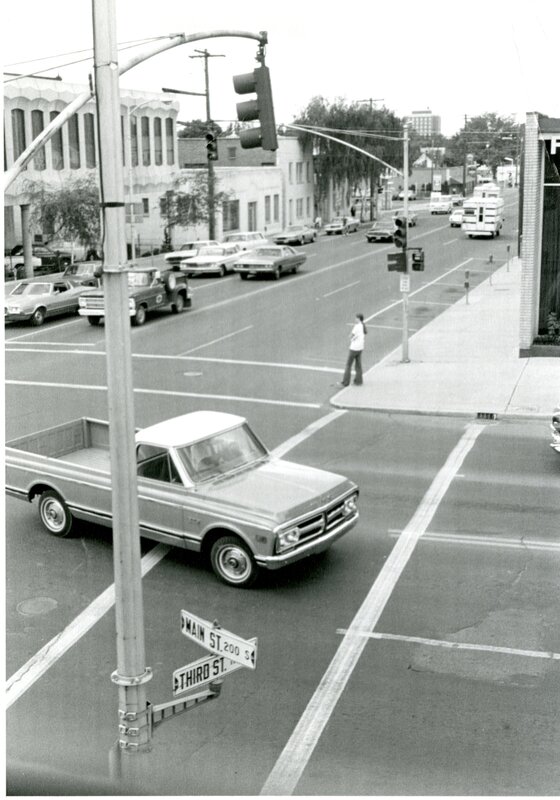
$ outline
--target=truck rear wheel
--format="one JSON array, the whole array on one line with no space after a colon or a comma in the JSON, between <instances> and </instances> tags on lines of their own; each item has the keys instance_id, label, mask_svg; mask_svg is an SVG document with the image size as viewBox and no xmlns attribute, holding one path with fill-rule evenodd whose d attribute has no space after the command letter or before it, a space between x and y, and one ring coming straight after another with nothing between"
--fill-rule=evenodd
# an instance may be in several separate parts
<instances>
[{"instance_id":1,"label":"truck rear wheel","mask_svg":"<svg viewBox=\"0 0 560 800\"><path fill-rule=\"evenodd\" d=\"M172 312L177 314L182 312L185 307L185 302L184 298L182 294L177 294L174 304L172 306Z\"/></svg>"},{"instance_id":2,"label":"truck rear wheel","mask_svg":"<svg viewBox=\"0 0 560 800\"><path fill-rule=\"evenodd\" d=\"M134 325L139 326L143 325L146 320L146 310L144 306L139 306L137 309L135 314L132 319Z\"/></svg>"},{"instance_id":3,"label":"truck rear wheel","mask_svg":"<svg viewBox=\"0 0 560 800\"><path fill-rule=\"evenodd\" d=\"M90 325L95 326L99 326L101 319L101 317L97 316L88 316L87 319Z\"/></svg>"},{"instance_id":4,"label":"truck rear wheel","mask_svg":"<svg viewBox=\"0 0 560 800\"><path fill-rule=\"evenodd\" d=\"M258 572L258 568L248 547L238 536L225 536L218 539L213 545L210 552L210 557L212 568L219 580L229 585L239 587L249 587L256 579Z\"/></svg>"},{"instance_id":5,"label":"truck rear wheel","mask_svg":"<svg viewBox=\"0 0 560 800\"><path fill-rule=\"evenodd\" d=\"M72 516L65 502L59 494L53 490L47 490L41 494L39 501L39 514L42 523L49 533L58 537L66 537L70 534L73 522Z\"/></svg>"}]
</instances>

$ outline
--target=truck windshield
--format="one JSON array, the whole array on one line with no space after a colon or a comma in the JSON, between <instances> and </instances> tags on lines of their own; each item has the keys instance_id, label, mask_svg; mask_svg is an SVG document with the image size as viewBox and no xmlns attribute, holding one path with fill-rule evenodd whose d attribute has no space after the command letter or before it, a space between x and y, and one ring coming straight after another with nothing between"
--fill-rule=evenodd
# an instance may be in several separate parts
<instances>
[{"instance_id":1,"label":"truck windshield","mask_svg":"<svg viewBox=\"0 0 560 800\"><path fill-rule=\"evenodd\" d=\"M267 455L267 451L252 433L247 425L239 427L213 436L195 443L177 449L178 454L193 481L197 482L209 480L238 470L251 464Z\"/></svg>"}]
</instances>

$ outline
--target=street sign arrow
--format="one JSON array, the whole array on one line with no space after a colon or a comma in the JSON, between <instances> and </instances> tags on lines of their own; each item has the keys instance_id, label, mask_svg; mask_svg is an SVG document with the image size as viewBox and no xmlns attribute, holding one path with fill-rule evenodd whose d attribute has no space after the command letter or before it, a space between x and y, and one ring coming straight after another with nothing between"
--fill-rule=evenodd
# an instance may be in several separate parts
<instances>
[{"instance_id":1,"label":"street sign arrow","mask_svg":"<svg viewBox=\"0 0 560 800\"><path fill-rule=\"evenodd\" d=\"M219 627L216 623L212 623L186 611L181 609L181 632L188 638L215 654L223 656L241 665L251 669L256 669L257 647L256 639L246 640L234 634Z\"/></svg>"},{"instance_id":2,"label":"street sign arrow","mask_svg":"<svg viewBox=\"0 0 560 800\"><path fill-rule=\"evenodd\" d=\"M224 675L242 668L243 665L223 656L212 654L189 664L178 669L173 672L173 696L177 695L218 679ZM256 645L257 641L256 639L249 640Z\"/></svg>"}]
</instances>

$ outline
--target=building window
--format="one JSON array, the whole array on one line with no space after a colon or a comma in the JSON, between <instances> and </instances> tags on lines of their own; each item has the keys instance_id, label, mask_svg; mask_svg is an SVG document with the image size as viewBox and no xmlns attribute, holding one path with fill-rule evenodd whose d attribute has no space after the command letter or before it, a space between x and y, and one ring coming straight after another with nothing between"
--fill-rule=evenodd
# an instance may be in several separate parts
<instances>
[{"instance_id":1,"label":"building window","mask_svg":"<svg viewBox=\"0 0 560 800\"><path fill-rule=\"evenodd\" d=\"M148 166L151 164L150 147L150 133L149 118L144 115L141 119L141 129L142 151L142 162L143 166Z\"/></svg>"},{"instance_id":2,"label":"building window","mask_svg":"<svg viewBox=\"0 0 560 800\"><path fill-rule=\"evenodd\" d=\"M303 162L297 162L296 165L296 183L301 184L303 181Z\"/></svg>"},{"instance_id":3,"label":"building window","mask_svg":"<svg viewBox=\"0 0 560 800\"><path fill-rule=\"evenodd\" d=\"M11 113L12 121L12 134L13 140L14 160L16 160L26 148L25 124L24 111L21 109L13 109Z\"/></svg>"},{"instance_id":4,"label":"building window","mask_svg":"<svg viewBox=\"0 0 560 800\"><path fill-rule=\"evenodd\" d=\"M310 218L311 214L311 202L310 204L311 198L308 196L306 199L306 217L309 218Z\"/></svg>"},{"instance_id":5,"label":"building window","mask_svg":"<svg viewBox=\"0 0 560 800\"><path fill-rule=\"evenodd\" d=\"M306 161L306 182L309 183L311 182L311 163L310 161Z\"/></svg>"},{"instance_id":6,"label":"building window","mask_svg":"<svg viewBox=\"0 0 560 800\"><path fill-rule=\"evenodd\" d=\"M162 129L162 122L161 118L157 117L154 120L154 147L155 165L163 165L163 152Z\"/></svg>"},{"instance_id":7,"label":"building window","mask_svg":"<svg viewBox=\"0 0 560 800\"><path fill-rule=\"evenodd\" d=\"M279 222L280 218L280 197L278 193L273 196L273 206L274 222Z\"/></svg>"},{"instance_id":8,"label":"building window","mask_svg":"<svg viewBox=\"0 0 560 800\"><path fill-rule=\"evenodd\" d=\"M64 167L63 142L61 128L51 137L52 168L56 170L62 170ZM52 122L58 116L58 112L54 111L50 111L50 121Z\"/></svg>"},{"instance_id":9,"label":"building window","mask_svg":"<svg viewBox=\"0 0 560 800\"><path fill-rule=\"evenodd\" d=\"M292 162L289 162L288 168L289 172L289 183L292 184L293 182L293 166Z\"/></svg>"},{"instance_id":10,"label":"building window","mask_svg":"<svg viewBox=\"0 0 560 800\"><path fill-rule=\"evenodd\" d=\"M175 161L174 156L174 144L173 123L173 119L169 118L166 118L165 123L166 147L166 159L168 165L173 165Z\"/></svg>"},{"instance_id":11,"label":"building window","mask_svg":"<svg viewBox=\"0 0 560 800\"><path fill-rule=\"evenodd\" d=\"M130 119L130 126L131 148L131 166L139 166L138 135L138 130L137 117L133 116Z\"/></svg>"},{"instance_id":12,"label":"building window","mask_svg":"<svg viewBox=\"0 0 560 800\"><path fill-rule=\"evenodd\" d=\"M32 135L33 139L37 138L44 129L44 116L42 111L38 110L33 110L31 114L32 130ZM44 147L41 147L34 159L34 168L37 170L46 170L46 159Z\"/></svg>"},{"instance_id":13,"label":"building window","mask_svg":"<svg viewBox=\"0 0 560 800\"><path fill-rule=\"evenodd\" d=\"M288 224L291 225L293 224L293 200L289 198L289 209Z\"/></svg>"},{"instance_id":14,"label":"building window","mask_svg":"<svg viewBox=\"0 0 560 800\"><path fill-rule=\"evenodd\" d=\"M265 224L269 224L271 221L271 196L269 195L265 195Z\"/></svg>"},{"instance_id":15,"label":"building window","mask_svg":"<svg viewBox=\"0 0 560 800\"><path fill-rule=\"evenodd\" d=\"M248 225L248 231L257 231L257 203L254 201L247 203Z\"/></svg>"},{"instance_id":16,"label":"building window","mask_svg":"<svg viewBox=\"0 0 560 800\"><path fill-rule=\"evenodd\" d=\"M149 198L142 198L142 212L144 217L149 217Z\"/></svg>"},{"instance_id":17,"label":"building window","mask_svg":"<svg viewBox=\"0 0 560 800\"><path fill-rule=\"evenodd\" d=\"M300 220L303 216L303 198L298 198L296 201L296 218Z\"/></svg>"},{"instance_id":18,"label":"building window","mask_svg":"<svg viewBox=\"0 0 560 800\"><path fill-rule=\"evenodd\" d=\"M227 150L227 155L229 160L234 160L236 159L237 149L236 147L228 147Z\"/></svg>"},{"instance_id":19,"label":"building window","mask_svg":"<svg viewBox=\"0 0 560 800\"><path fill-rule=\"evenodd\" d=\"M70 165L70 169L77 169L81 167L80 151L79 128L79 122L77 114L74 114L68 122L69 149Z\"/></svg>"},{"instance_id":20,"label":"building window","mask_svg":"<svg viewBox=\"0 0 560 800\"><path fill-rule=\"evenodd\" d=\"M223 232L239 230L239 200L230 200L228 201L223 201L222 208Z\"/></svg>"},{"instance_id":21,"label":"building window","mask_svg":"<svg viewBox=\"0 0 560 800\"><path fill-rule=\"evenodd\" d=\"M85 146L85 151L86 167L91 168L96 167L96 157L95 134L94 115L91 113L85 113L84 118Z\"/></svg>"}]
</instances>

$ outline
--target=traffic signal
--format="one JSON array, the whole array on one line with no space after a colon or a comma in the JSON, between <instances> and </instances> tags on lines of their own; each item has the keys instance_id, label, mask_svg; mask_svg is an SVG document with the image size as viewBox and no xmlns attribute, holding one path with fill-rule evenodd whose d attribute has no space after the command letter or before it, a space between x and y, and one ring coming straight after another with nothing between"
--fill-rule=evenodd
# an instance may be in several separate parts
<instances>
[{"instance_id":1,"label":"traffic signal","mask_svg":"<svg viewBox=\"0 0 560 800\"><path fill-rule=\"evenodd\" d=\"M407 245L407 218L403 216L398 216L394 218L395 229L393 236L393 241L396 247L403 249L406 249Z\"/></svg>"},{"instance_id":2,"label":"traffic signal","mask_svg":"<svg viewBox=\"0 0 560 800\"><path fill-rule=\"evenodd\" d=\"M407 263L406 254L397 252L398 253L387 253L387 261L388 271L407 272Z\"/></svg>"},{"instance_id":3,"label":"traffic signal","mask_svg":"<svg viewBox=\"0 0 560 800\"><path fill-rule=\"evenodd\" d=\"M412 271L424 271L424 251L420 249L412 252Z\"/></svg>"},{"instance_id":4,"label":"traffic signal","mask_svg":"<svg viewBox=\"0 0 560 800\"><path fill-rule=\"evenodd\" d=\"M260 66L250 73L234 76L233 80L235 92L239 94L257 93L256 99L236 104L238 120L244 122L259 119L260 127L240 131L240 141L241 147L246 149L260 147L266 150L277 150L278 146L269 69L265 66Z\"/></svg>"},{"instance_id":5,"label":"traffic signal","mask_svg":"<svg viewBox=\"0 0 560 800\"><path fill-rule=\"evenodd\" d=\"M214 161L218 159L218 150L217 139L216 134L212 131L208 131L206 134L206 139L207 159L210 161Z\"/></svg>"}]
</instances>

